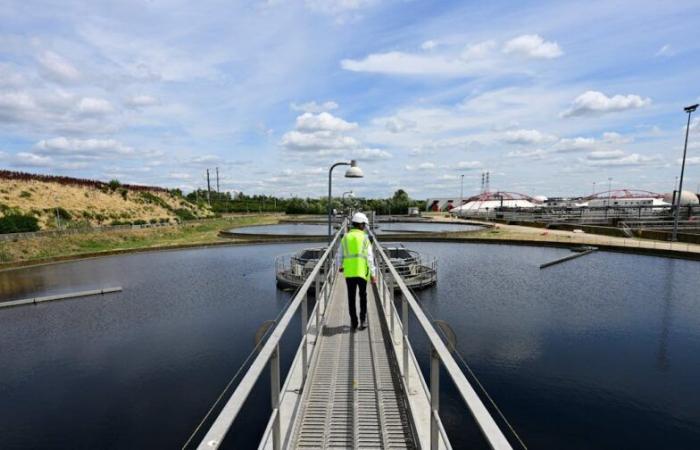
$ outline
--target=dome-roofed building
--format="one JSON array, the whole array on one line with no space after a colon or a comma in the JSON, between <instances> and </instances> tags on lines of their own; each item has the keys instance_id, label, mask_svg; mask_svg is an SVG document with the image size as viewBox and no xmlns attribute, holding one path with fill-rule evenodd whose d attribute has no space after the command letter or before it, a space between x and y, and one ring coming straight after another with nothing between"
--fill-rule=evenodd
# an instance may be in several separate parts
<instances>
[{"instance_id":1,"label":"dome-roofed building","mask_svg":"<svg viewBox=\"0 0 700 450\"><path fill-rule=\"evenodd\" d=\"M666 202L663 195L649 191L630 189L620 189L600 192L584 198L579 206L597 207L634 206L670 206L670 202Z\"/></svg>"},{"instance_id":2,"label":"dome-roofed building","mask_svg":"<svg viewBox=\"0 0 700 450\"><path fill-rule=\"evenodd\" d=\"M536 207L534 199L523 194L498 191L500 192L486 192L467 198L464 204L451 209L450 212L461 217L468 216L473 216L486 215L495 210L501 208L532 208Z\"/></svg>"}]
</instances>

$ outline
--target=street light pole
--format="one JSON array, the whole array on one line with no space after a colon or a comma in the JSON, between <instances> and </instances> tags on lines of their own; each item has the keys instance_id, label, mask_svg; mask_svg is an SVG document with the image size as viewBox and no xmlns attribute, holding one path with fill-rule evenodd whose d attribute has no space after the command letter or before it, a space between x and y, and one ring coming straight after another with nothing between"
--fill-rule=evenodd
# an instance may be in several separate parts
<instances>
[{"instance_id":1,"label":"street light pole","mask_svg":"<svg viewBox=\"0 0 700 450\"><path fill-rule=\"evenodd\" d=\"M335 167L340 166L351 166L345 173L345 178L363 178L363 171L357 166L356 160L352 160L349 162L337 162L330 167L328 174L328 203L327 207L328 217L328 241L330 245L332 238L332 229L331 225L332 213L331 200L332 202L332 172Z\"/></svg>"},{"instance_id":2,"label":"street light pole","mask_svg":"<svg viewBox=\"0 0 700 450\"><path fill-rule=\"evenodd\" d=\"M461 177L460 197L460 205L459 203L460 211L457 212L459 216L459 212L461 212L461 208L463 205L463 186L464 174L462 174Z\"/></svg>"},{"instance_id":3,"label":"street light pole","mask_svg":"<svg viewBox=\"0 0 700 450\"><path fill-rule=\"evenodd\" d=\"M697 108L700 104L696 104L684 108L684 111L688 114L686 132L684 148L681 171L678 188L678 193L674 210L674 224L672 234L672 241L677 241L677 233L680 211L680 200L682 191L684 172L686 157L691 115Z\"/></svg>"}]
</instances>

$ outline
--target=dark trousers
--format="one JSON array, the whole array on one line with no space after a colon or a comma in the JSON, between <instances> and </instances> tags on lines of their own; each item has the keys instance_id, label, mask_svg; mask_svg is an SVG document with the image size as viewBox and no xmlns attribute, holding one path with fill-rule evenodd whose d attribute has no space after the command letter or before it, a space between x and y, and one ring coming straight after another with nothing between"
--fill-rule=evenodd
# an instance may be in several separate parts
<instances>
[{"instance_id":1,"label":"dark trousers","mask_svg":"<svg viewBox=\"0 0 700 450\"><path fill-rule=\"evenodd\" d=\"M346 282L348 294L348 299L349 311L352 325L356 326L358 323L356 311L356 290L359 289L360 305L360 321L364 321L366 319L367 305L367 282L364 278L356 277L349 278L346 278Z\"/></svg>"}]
</instances>

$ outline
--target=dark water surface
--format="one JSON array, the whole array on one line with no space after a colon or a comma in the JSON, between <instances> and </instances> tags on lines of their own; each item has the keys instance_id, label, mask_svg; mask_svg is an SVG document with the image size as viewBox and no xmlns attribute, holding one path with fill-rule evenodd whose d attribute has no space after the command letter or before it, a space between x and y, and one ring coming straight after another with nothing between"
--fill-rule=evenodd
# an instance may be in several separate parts
<instances>
[{"instance_id":1,"label":"dark water surface","mask_svg":"<svg viewBox=\"0 0 700 450\"><path fill-rule=\"evenodd\" d=\"M483 229L481 226L455 223L432 223L410 222L380 222L375 230L376 234L403 232L448 232L471 231ZM283 224L261 225L246 227L241 227L229 230L234 233L253 234L284 235L323 235L327 233L327 224L302 223L298 224L288 223Z\"/></svg>"},{"instance_id":2,"label":"dark water surface","mask_svg":"<svg viewBox=\"0 0 700 450\"><path fill-rule=\"evenodd\" d=\"M571 448L621 449L700 448L700 405L697 400L700 375L700 262L600 252L540 271L539 264L569 253L562 249L470 244L411 243L407 246L439 257L438 286L419 293L423 306L433 317L449 321L457 333L459 350L530 448L556 449ZM263 321L276 317L291 296L274 288L274 257L309 245L290 245L233 247L134 254L0 272L0 300L109 286L124 286L123 293L0 310L0 448L179 448L251 349L253 333ZM265 375L227 441L229 448L249 448L259 437L269 413L269 399L264 392L268 379ZM478 435L443 373L441 410L455 448L473 447ZM298 323L291 327L282 349L283 367L287 366L297 345ZM409 327L419 361L428 363L427 348L415 322Z\"/></svg>"},{"instance_id":3,"label":"dark water surface","mask_svg":"<svg viewBox=\"0 0 700 450\"><path fill-rule=\"evenodd\" d=\"M540 271L539 264L570 253L563 249L485 245L455 245L440 243L409 243L409 247L438 256L438 286L418 293L423 306L434 318L448 321L458 336L458 349L530 449L700 449L700 266L698 262L646 256L598 252ZM478 433L462 416L462 403L449 388L442 396L442 408L455 448L465 448ZM415 321L410 328L418 359L427 366L429 358L426 345ZM443 385L449 384L443 372Z\"/></svg>"}]
</instances>

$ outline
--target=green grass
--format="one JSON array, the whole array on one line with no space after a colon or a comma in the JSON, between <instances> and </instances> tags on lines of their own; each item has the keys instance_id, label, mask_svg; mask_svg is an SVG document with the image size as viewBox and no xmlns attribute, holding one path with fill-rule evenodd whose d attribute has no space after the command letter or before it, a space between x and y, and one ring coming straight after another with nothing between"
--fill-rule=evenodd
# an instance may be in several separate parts
<instances>
[{"instance_id":1,"label":"green grass","mask_svg":"<svg viewBox=\"0 0 700 450\"><path fill-rule=\"evenodd\" d=\"M232 239L217 236L220 231L234 227L261 224L278 223L279 216L263 216L259 215L212 219L200 222L186 223L180 226L163 227L103 232L92 232L70 235L43 237L23 240L4 242L0 253L0 263L14 263L84 255L104 252L203 244L227 241Z\"/></svg>"}]
</instances>

